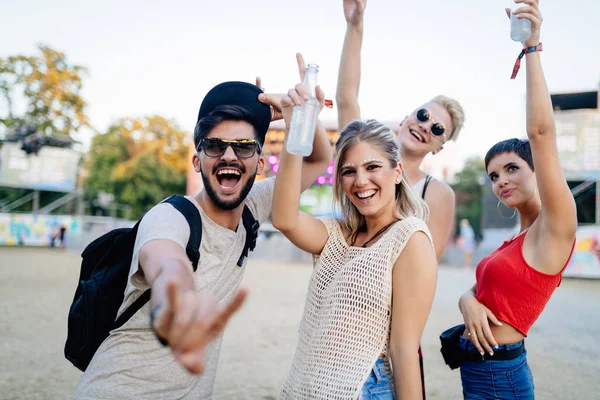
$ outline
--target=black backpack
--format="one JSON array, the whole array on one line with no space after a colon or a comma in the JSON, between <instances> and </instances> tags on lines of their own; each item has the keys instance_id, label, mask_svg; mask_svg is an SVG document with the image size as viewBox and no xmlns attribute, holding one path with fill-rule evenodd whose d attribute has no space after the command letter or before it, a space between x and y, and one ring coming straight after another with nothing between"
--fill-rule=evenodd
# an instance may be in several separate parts
<instances>
[{"instance_id":1,"label":"black backpack","mask_svg":"<svg viewBox=\"0 0 600 400\"><path fill-rule=\"evenodd\" d=\"M112 230L90 243L83 252L79 282L69 312L67 338L64 350L65 357L78 369L85 371L97 349L108 336L110 331L119 328L150 300L151 290L147 290L116 319L117 313L123 301L133 254L134 246L140 219L133 228L123 228ZM183 196L172 196L163 201L170 204L183 214L190 227L190 236L186 248L187 255L196 271L200 256L199 251L202 233L202 222L197 208ZM241 267L244 259L255 246L259 225L246 205L242 215L243 224L247 234L244 248L237 265Z\"/></svg>"}]
</instances>

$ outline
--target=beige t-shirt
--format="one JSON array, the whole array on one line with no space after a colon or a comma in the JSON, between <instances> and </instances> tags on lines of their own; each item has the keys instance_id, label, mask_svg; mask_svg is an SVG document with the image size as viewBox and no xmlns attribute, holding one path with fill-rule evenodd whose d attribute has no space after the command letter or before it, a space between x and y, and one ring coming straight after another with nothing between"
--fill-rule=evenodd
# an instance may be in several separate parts
<instances>
[{"instance_id":1,"label":"beige t-shirt","mask_svg":"<svg viewBox=\"0 0 600 400\"><path fill-rule=\"evenodd\" d=\"M205 372L199 376L188 373L172 356L169 349L161 346L150 329L149 314L150 308L148 303L121 327L113 331L96 352L73 395L73 399L211 399L222 339L222 335L207 347L205 355L206 367ZM200 249L200 262L194 276L197 292L216 296L220 303L226 303L232 299L242 279L245 268L236 265L244 246L246 235L241 219L236 233L211 221L192 197L187 197L199 210L202 220L202 239ZM143 244L156 239L167 239L179 243L185 250L190 231L185 217L170 204L159 204L152 208L142 219L136 239L128 284L125 293L125 299L119 314L137 299L149 286L143 275L139 273L138 253ZM246 204L260 224L265 222L271 214L274 185L274 177L255 182L246 200Z\"/></svg>"}]
</instances>

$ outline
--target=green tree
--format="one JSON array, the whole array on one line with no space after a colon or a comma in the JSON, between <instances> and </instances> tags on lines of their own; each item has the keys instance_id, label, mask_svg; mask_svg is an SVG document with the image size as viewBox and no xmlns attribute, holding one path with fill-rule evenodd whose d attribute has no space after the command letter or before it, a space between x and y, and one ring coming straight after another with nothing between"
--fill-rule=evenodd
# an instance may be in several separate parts
<instances>
[{"instance_id":1,"label":"green tree","mask_svg":"<svg viewBox=\"0 0 600 400\"><path fill-rule=\"evenodd\" d=\"M84 126L89 126L89 122L85 113L86 103L81 94L83 82L82 77L87 71L84 67L70 64L64 53L43 45L38 45L39 54L33 56L15 55L0 59L0 95L4 100L5 106L0 107L0 124L4 125L6 133L12 131L25 123L30 123L37 126L38 131L46 135L70 135L77 132ZM20 113L14 109L25 109ZM18 107L22 102L25 107Z\"/></svg>"},{"instance_id":2,"label":"green tree","mask_svg":"<svg viewBox=\"0 0 600 400\"><path fill-rule=\"evenodd\" d=\"M474 157L466 160L462 170L455 175L455 182L451 185L455 192L457 208L456 209L456 233L459 234L460 230L459 226L461 219L468 219L476 234L481 234L482 198L482 180L485 175L485 168L484 161L478 157Z\"/></svg>"},{"instance_id":3,"label":"green tree","mask_svg":"<svg viewBox=\"0 0 600 400\"><path fill-rule=\"evenodd\" d=\"M103 134L96 135L93 139L86 163L88 175L85 185L87 195L94 199L99 190L113 194L117 203L130 205L133 209L133 217L138 218L149 208L171 194L181 194L185 193L189 136L178 128L173 122L158 116L136 119L123 119L114 124Z\"/></svg>"}]
</instances>

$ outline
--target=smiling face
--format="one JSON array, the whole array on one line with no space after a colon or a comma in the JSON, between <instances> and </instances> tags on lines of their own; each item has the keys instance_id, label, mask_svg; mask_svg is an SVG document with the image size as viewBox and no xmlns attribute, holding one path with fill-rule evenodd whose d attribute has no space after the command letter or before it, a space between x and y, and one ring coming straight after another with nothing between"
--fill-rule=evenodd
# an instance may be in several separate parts
<instances>
[{"instance_id":1,"label":"smiling face","mask_svg":"<svg viewBox=\"0 0 600 400\"><path fill-rule=\"evenodd\" d=\"M526 161L514 152L505 152L496 155L488 163L487 172L492 182L494 193L502 203L511 208L518 208L524 204L535 199L536 183L536 178L534 173Z\"/></svg>"},{"instance_id":2,"label":"smiling face","mask_svg":"<svg viewBox=\"0 0 600 400\"><path fill-rule=\"evenodd\" d=\"M244 201L251 189L257 174L262 174L264 167L264 158L256 151L250 158L240 158L232 146L228 145L222 155L217 155L203 147L201 142L198 150L193 159L195 170L201 173L205 189L212 202L218 207L225 210L231 210L237 208ZM256 139L254 128L248 122L226 120L215 126L206 137L210 139L220 139L225 141L248 140Z\"/></svg>"},{"instance_id":3,"label":"smiling face","mask_svg":"<svg viewBox=\"0 0 600 400\"><path fill-rule=\"evenodd\" d=\"M361 142L348 148L341 159L341 164L337 171L342 190L359 212L366 217L375 217L385 213L393 214L396 201L396 186L402 177L402 169L399 163L392 163L382 150L368 142Z\"/></svg>"},{"instance_id":4,"label":"smiling face","mask_svg":"<svg viewBox=\"0 0 600 400\"><path fill-rule=\"evenodd\" d=\"M431 152L438 152L443 149L444 140L444 136L435 136L432 132L432 126L436 123L442 124L445 128L446 137L453 129L451 116L443 106L435 102L430 102L420 107L416 110L401 123L397 135L397 139L401 150L403 154L409 153L418 156L424 157ZM417 114L420 109L425 109L429 111L430 118L425 121L420 121Z\"/></svg>"}]
</instances>

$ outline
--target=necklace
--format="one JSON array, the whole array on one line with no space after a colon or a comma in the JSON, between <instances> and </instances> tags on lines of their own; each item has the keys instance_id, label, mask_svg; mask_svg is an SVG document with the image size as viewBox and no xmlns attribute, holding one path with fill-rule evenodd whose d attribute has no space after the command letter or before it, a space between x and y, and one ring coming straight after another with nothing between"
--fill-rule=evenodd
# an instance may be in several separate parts
<instances>
[{"instance_id":1,"label":"necklace","mask_svg":"<svg viewBox=\"0 0 600 400\"><path fill-rule=\"evenodd\" d=\"M391 223L385 226L376 233L367 241L363 243L362 248L366 248L369 243L371 242L383 233L393 224L398 221L392 221ZM354 246L357 239L357 238L359 231L357 231L352 235L352 239L350 245L350 246Z\"/></svg>"}]
</instances>

